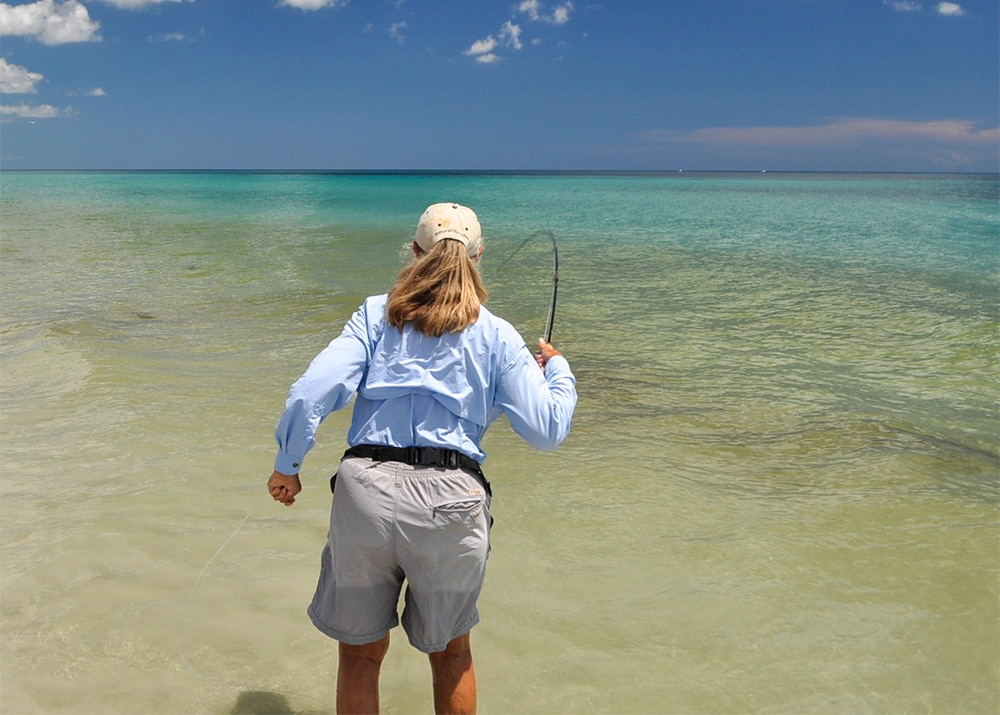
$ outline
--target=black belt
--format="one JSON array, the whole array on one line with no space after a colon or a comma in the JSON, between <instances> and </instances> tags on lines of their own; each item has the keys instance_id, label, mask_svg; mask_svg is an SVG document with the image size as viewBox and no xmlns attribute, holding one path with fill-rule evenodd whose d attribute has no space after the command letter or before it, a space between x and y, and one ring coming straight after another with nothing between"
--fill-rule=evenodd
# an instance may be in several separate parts
<instances>
[{"instance_id":1,"label":"black belt","mask_svg":"<svg viewBox=\"0 0 1000 715\"><path fill-rule=\"evenodd\" d=\"M381 462L388 461L400 462L411 465L444 467L453 469L466 468L481 474L481 467L477 461L458 451L454 450L429 447L395 447L375 445L360 445L349 448L345 453L345 457L350 456L366 458Z\"/></svg>"},{"instance_id":2,"label":"black belt","mask_svg":"<svg viewBox=\"0 0 1000 715\"><path fill-rule=\"evenodd\" d=\"M479 462L456 450L427 447L396 447L364 444L349 448L344 454L344 458L359 457L379 462L399 462L411 465L424 466L436 466L454 469L461 468L470 470L480 479L488 495L492 496L491 485L483 472ZM331 490L333 490L337 474L331 478Z\"/></svg>"},{"instance_id":3,"label":"black belt","mask_svg":"<svg viewBox=\"0 0 1000 715\"><path fill-rule=\"evenodd\" d=\"M344 459L351 457L360 457L377 462L400 462L425 467L446 467L450 469L467 469L476 475L489 496L493 497L493 490L479 462L453 449L439 449L435 447L388 447L378 444L360 444L356 447L352 447L344 453ZM330 479L330 491L334 491L338 476L334 474Z\"/></svg>"}]
</instances>

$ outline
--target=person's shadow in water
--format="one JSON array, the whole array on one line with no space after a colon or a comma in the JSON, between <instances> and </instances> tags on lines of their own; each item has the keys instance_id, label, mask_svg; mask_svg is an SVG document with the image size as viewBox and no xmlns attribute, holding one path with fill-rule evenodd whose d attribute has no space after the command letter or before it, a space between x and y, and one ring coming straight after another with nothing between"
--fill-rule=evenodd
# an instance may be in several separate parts
<instances>
[{"instance_id":1,"label":"person's shadow in water","mask_svg":"<svg viewBox=\"0 0 1000 715\"><path fill-rule=\"evenodd\" d=\"M243 691L238 697L228 715L328 715L326 710L297 710L292 707L285 696L280 694L266 691Z\"/></svg>"}]
</instances>

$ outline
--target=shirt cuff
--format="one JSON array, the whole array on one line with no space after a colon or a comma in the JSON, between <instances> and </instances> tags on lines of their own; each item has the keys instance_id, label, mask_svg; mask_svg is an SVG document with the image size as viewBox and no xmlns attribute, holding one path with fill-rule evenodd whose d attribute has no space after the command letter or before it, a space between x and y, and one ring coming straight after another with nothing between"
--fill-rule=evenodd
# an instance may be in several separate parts
<instances>
[{"instance_id":1,"label":"shirt cuff","mask_svg":"<svg viewBox=\"0 0 1000 715\"><path fill-rule=\"evenodd\" d=\"M301 465L302 459L293 456L285 452L278 452L274 465L274 470L282 474L289 475L294 475L299 473Z\"/></svg>"},{"instance_id":2,"label":"shirt cuff","mask_svg":"<svg viewBox=\"0 0 1000 715\"><path fill-rule=\"evenodd\" d=\"M554 372L559 373L571 373L569 362L565 357L561 355L551 357L546 364L546 368L547 370L550 366L554 368Z\"/></svg>"}]
</instances>

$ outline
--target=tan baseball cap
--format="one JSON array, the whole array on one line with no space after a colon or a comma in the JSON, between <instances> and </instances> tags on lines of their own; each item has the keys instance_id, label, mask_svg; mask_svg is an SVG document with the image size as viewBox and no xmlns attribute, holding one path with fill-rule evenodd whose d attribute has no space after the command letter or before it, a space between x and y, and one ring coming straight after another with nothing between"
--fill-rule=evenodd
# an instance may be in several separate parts
<instances>
[{"instance_id":1,"label":"tan baseball cap","mask_svg":"<svg viewBox=\"0 0 1000 715\"><path fill-rule=\"evenodd\" d=\"M428 251L439 241L447 239L456 240L464 244L472 256L477 252L481 241L481 226L475 213L470 209L455 203L437 203L428 207L422 215L413 238L422 250Z\"/></svg>"}]
</instances>

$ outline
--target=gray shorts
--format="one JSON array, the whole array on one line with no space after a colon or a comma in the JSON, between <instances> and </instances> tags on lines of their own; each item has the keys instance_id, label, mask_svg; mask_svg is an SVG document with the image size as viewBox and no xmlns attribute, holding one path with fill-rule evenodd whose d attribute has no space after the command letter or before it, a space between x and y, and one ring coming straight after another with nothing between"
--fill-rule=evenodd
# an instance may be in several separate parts
<instances>
[{"instance_id":1,"label":"gray shorts","mask_svg":"<svg viewBox=\"0 0 1000 715\"><path fill-rule=\"evenodd\" d=\"M489 545L490 498L479 478L464 470L347 458L341 463L336 480L328 541L323 551L319 581L308 613L315 626L325 634L347 644L362 645L383 639L399 622L397 606L404 578L407 583L402 624L412 646L425 653L440 652L453 639L468 632L480 620L476 603L484 582Z\"/></svg>"}]
</instances>

